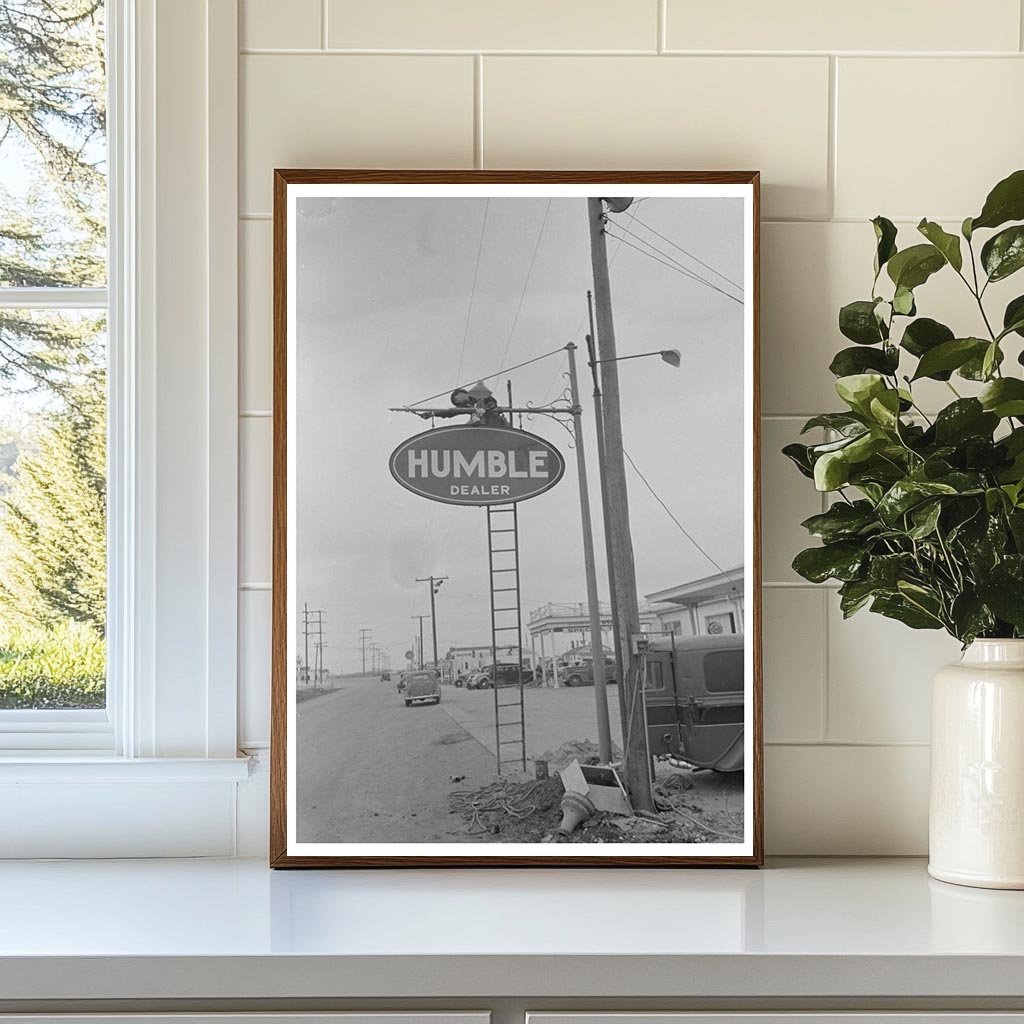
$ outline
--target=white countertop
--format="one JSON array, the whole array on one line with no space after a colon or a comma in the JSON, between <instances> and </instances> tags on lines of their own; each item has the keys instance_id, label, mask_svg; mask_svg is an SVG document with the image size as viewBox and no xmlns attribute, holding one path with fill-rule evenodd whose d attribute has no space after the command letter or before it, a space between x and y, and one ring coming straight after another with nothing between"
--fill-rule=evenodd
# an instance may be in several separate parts
<instances>
[{"instance_id":1,"label":"white countertop","mask_svg":"<svg viewBox=\"0 0 1024 1024\"><path fill-rule=\"evenodd\" d=\"M260 861L235 860L0 863L0 1000L202 998L393 998L574 996L718 997L882 995L952 997L1024 997L1024 894L959 888L929 879L923 861L906 859L771 860L765 870L621 869L271 871ZM623 957L630 957L630 971L616 970Z\"/></svg>"}]
</instances>

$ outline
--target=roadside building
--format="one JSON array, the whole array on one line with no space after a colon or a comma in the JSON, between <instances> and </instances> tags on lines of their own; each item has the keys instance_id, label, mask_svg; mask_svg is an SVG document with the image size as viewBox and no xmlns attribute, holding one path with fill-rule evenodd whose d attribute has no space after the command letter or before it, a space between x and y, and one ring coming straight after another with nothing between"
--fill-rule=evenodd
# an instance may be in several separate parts
<instances>
[{"instance_id":1,"label":"roadside building","mask_svg":"<svg viewBox=\"0 0 1024 1024\"><path fill-rule=\"evenodd\" d=\"M440 670L442 682L451 684L457 677L467 675L473 672L485 670L492 662L492 650L489 643L483 644L451 646L440 663ZM514 645L497 649L497 659L500 664L515 663L518 650L523 660L524 667L532 668L532 661L528 652L523 652Z\"/></svg>"},{"instance_id":2,"label":"roadside building","mask_svg":"<svg viewBox=\"0 0 1024 1024\"><path fill-rule=\"evenodd\" d=\"M589 607L586 602L570 603L550 602L531 611L528 624L534 665L544 665L545 682L558 687L567 665L579 665L590 660L590 628ZM610 603L600 602L601 644L614 655L614 641ZM645 605L640 608L641 630L660 629L658 617L652 609Z\"/></svg>"},{"instance_id":3,"label":"roadside building","mask_svg":"<svg viewBox=\"0 0 1024 1024\"><path fill-rule=\"evenodd\" d=\"M657 619L656 629L680 636L687 636L741 633L745 632L744 567L740 566L719 573L646 594L645 597Z\"/></svg>"}]
</instances>

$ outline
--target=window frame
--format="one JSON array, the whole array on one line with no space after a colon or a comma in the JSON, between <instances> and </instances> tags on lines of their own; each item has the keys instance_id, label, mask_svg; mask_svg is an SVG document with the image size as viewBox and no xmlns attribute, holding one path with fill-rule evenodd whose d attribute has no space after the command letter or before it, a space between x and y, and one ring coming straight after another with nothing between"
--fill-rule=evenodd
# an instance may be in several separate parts
<instances>
[{"instance_id":1,"label":"window frame","mask_svg":"<svg viewBox=\"0 0 1024 1024\"><path fill-rule=\"evenodd\" d=\"M216 780L232 775L237 753L237 130L237 8L235 0L204 0L173 11L159 0L106 0L108 126L108 259L106 288L1 289L0 302L4 307L108 310L107 708L0 711L0 766L3 778L33 778L41 762L63 761L73 779L80 760L146 761L146 777L154 777L153 762L207 761ZM192 426L199 442L177 460L168 457L168 432L177 420ZM194 297L202 316L181 314L181 277ZM166 662L176 643L187 653L180 667ZM179 89L180 76L191 73L194 89ZM199 604L199 612L186 620L180 608ZM182 478L195 492L178 499Z\"/></svg>"}]
</instances>

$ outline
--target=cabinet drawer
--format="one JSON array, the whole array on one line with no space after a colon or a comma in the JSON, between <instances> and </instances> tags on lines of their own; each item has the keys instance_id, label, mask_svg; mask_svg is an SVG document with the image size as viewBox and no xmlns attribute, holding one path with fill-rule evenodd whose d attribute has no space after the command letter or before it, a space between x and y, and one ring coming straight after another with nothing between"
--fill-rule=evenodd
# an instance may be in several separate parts
<instances>
[{"instance_id":1,"label":"cabinet drawer","mask_svg":"<svg viewBox=\"0 0 1024 1024\"><path fill-rule=\"evenodd\" d=\"M1008 1012L909 1012L901 1013L879 1012L789 1012L771 1013L682 1013L663 1012L639 1013L610 1013L532 1012L527 1014L526 1024L1024 1024L1024 1013Z\"/></svg>"},{"instance_id":2,"label":"cabinet drawer","mask_svg":"<svg viewBox=\"0 0 1024 1024\"><path fill-rule=\"evenodd\" d=\"M457 1011L447 1012L361 1012L305 1013L271 1012L265 1013L182 1013L136 1014L130 1013L11 1015L0 1014L0 1024L490 1024L490 1013Z\"/></svg>"}]
</instances>

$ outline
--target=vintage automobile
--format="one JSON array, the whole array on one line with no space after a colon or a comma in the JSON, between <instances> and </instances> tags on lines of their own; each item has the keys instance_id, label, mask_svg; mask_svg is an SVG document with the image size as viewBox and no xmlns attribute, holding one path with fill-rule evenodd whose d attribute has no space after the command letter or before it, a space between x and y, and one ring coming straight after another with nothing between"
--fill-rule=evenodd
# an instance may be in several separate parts
<instances>
[{"instance_id":1,"label":"vintage automobile","mask_svg":"<svg viewBox=\"0 0 1024 1024\"><path fill-rule=\"evenodd\" d=\"M565 687L594 686L593 663L588 662L581 665L567 667L561 670L561 681ZM605 659L605 680L607 684L613 685L617 683L617 669L614 659Z\"/></svg>"},{"instance_id":2,"label":"vintage automobile","mask_svg":"<svg viewBox=\"0 0 1024 1024\"><path fill-rule=\"evenodd\" d=\"M519 686L520 672L518 665L501 663L497 665L497 673L498 687ZM495 666L487 665L472 681L475 685L467 684L467 688L476 689L490 689L494 687ZM532 670L523 665L522 670L522 682L524 686L534 686L534 674Z\"/></svg>"},{"instance_id":3,"label":"vintage automobile","mask_svg":"<svg viewBox=\"0 0 1024 1024\"><path fill-rule=\"evenodd\" d=\"M430 703L439 704L441 700L440 686L438 673L432 670L422 670L408 673L405 680L404 695L406 707L410 706L415 703Z\"/></svg>"},{"instance_id":4,"label":"vintage automobile","mask_svg":"<svg viewBox=\"0 0 1024 1024\"><path fill-rule=\"evenodd\" d=\"M653 755L673 758L693 767L725 772L741 771L744 767L745 697L744 690L744 639L742 635L728 634L678 638L653 638L643 658L646 718L650 750Z\"/></svg>"}]
</instances>

